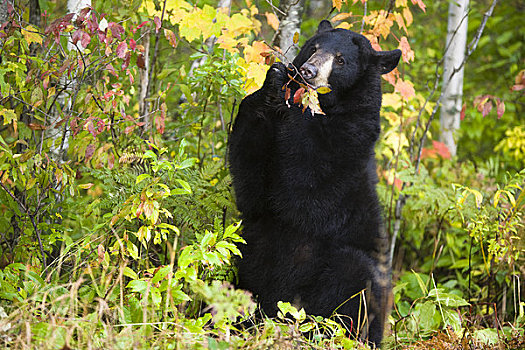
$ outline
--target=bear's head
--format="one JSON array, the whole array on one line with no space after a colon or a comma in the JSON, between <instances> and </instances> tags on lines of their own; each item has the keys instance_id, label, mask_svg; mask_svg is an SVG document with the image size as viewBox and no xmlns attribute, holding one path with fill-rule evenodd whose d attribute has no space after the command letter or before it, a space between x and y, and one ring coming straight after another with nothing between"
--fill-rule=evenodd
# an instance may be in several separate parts
<instances>
[{"instance_id":1,"label":"bear's head","mask_svg":"<svg viewBox=\"0 0 525 350\"><path fill-rule=\"evenodd\" d=\"M294 66L298 68L303 78L310 84L316 88L327 85L332 91L326 97L320 96L321 104L327 104L331 101L340 101L347 96L350 90L354 89L357 84L359 89L367 85L373 90L380 90L380 75L392 71L398 64L401 54L401 50L383 51L375 51L366 37L360 34L344 29L334 29L329 21L322 20L315 35L306 42L293 62ZM366 77L366 82L362 81L362 77Z\"/></svg>"}]
</instances>

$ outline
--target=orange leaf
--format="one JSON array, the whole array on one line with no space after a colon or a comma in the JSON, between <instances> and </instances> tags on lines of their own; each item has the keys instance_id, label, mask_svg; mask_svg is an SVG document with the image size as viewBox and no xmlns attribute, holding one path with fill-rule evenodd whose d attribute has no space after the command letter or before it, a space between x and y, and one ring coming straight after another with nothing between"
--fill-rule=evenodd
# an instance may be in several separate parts
<instances>
[{"instance_id":1,"label":"orange leaf","mask_svg":"<svg viewBox=\"0 0 525 350\"><path fill-rule=\"evenodd\" d=\"M265 15L267 20L268 26L269 24L271 28L272 26L272 29L277 30L279 26L279 20L275 14L274 13L266 12Z\"/></svg>"},{"instance_id":2,"label":"orange leaf","mask_svg":"<svg viewBox=\"0 0 525 350\"><path fill-rule=\"evenodd\" d=\"M177 47L177 40L175 34L171 30L164 28L164 32L166 39L168 39L170 45L175 48Z\"/></svg>"},{"instance_id":3,"label":"orange leaf","mask_svg":"<svg viewBox=\"0 0 525 350\"><path fill-rule=\"evenodd\" d=\"M403 61L407 63L414 60L415 55L413 50L411 48L406 37L404 36L403 36L400 41L399 48L402 52Z\"/></svg>"},{"instance_id":4,"label":"orange leaf","mask_svg":"<svg viewBox=\"0 0 525 350\"><path fill-rule=\"evenodd\" d=\"M303 94L305 93L305 89L301 87L294 93L294 98L293 103L299 103L302 99Z\"/></svg>"},{"instance_id":5,"label":"orange leaf","mask_svg":"<svg viewBox=\"0 0 525 350\"><path fill-rule=\"evenodd\" d=\"M421 154L421 159L433 158L437 158L436 152L437 153L435 149L427 148L423 148Z\"/></svg>"},{"instance_id":6,"label":"orange leaf","mask_svg":"<svg viewBox=\"0 0 525 350\"><path fill-rule=\"evenodd\" d=\"M426 12L426 6L423 2L422 0L412 0L413 5L414 4L416 4L423 10L421 11Z\"/></svg>"},{"instance_id":7,"label":"orange leaf","mask_svg":"<svg viewBox=\"0 0 525 350\"><path fill-rule=\"evenodd\" d=\"M415 96L415 91L412 83L408 81L403 81L402 79L398 79L395 85L395 91L399 92L403 98L408 100L409 99Z\"/></svg>"}]
</instances>

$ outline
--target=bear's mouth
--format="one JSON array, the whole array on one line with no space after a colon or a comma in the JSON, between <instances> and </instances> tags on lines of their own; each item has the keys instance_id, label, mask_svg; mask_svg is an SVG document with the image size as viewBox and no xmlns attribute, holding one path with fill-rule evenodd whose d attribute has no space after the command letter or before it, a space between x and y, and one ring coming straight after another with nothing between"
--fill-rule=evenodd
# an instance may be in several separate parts
<instances>
[{"instance_id":1,"label":"bear's mouth","mask_svg":"<svg viewBox=\"0 0 525 350\"><path fill-rule=\"evenodd\" d=\"M304 80L315 89L323 87L331 88L329 82L329 78L332 71L332 67L334 59L334 55L329 53L318 50L301 66L299 70Z\"/></svg>"}]
</instances>

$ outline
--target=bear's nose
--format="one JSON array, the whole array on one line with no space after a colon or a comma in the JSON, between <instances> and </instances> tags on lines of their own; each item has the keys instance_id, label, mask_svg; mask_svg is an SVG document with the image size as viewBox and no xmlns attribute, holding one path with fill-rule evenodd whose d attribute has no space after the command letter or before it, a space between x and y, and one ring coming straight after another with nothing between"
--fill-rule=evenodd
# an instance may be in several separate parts
<instances>
[{"instance_id":1,"label":"bear's nose","mask_svg":"<svg viewBox=\"0 0 525 350\"><path fill-rule=\"evenodd\" d=\"M299 70L303 78L307 80L314 78L315 78L318 72L318 69L313 65L309 63L304 63Z\"/></svg>"}]
</instances>

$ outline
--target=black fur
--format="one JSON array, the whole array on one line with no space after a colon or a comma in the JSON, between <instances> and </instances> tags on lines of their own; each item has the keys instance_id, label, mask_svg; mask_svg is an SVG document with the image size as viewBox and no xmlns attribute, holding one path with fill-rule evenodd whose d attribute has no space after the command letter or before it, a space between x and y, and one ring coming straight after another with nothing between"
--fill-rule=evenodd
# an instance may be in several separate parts
<instances>
[{"instance_id":1,"label":"black fur","mask_svg":"<svg viewBox=\"0 0 525 350\"><path fill-rule=\"evenodd\" d=\"M348 328L377 345L381 342L390 289L390 273L387 263L387 238L382 230L381 211L375 188L377 181L374 146L380 132L379 113L381 105L380 75L395 68L401 55L399 50L382 53L375 52L365 37L347 30L333 28L324 20L320 25L317 34L307 41L293 63L298 69L308 60L316 43L323 50L341 54L345 59L344 65L333 64L329 82L333 91L320 97L321 107L326 114L312 116L308 109L303 115L300 106L286 106L282 87L288 80L286 67L278 62L269 69L263 88L242 100L230 140L230 165L238 208L242 214L246 245L241 247L243 258L239 266L239 287L255 292L263 310L270 316L276 315L276 301L291 301L311 314L329 317L335 309ZM362 301L359 293L365 289L366 305Z\"/></svg>"}]
</instances>

